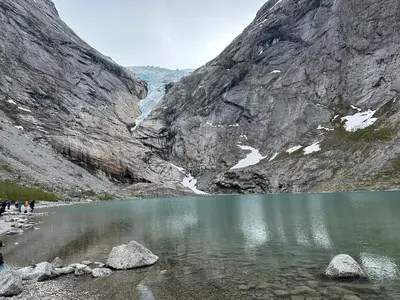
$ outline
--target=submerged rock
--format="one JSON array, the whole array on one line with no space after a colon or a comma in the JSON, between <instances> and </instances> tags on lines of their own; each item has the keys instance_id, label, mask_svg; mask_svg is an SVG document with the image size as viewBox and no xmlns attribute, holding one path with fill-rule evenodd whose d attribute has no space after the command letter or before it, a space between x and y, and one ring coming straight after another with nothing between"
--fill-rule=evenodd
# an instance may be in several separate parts
<instances>
[{"instance_id":1,"label":"submerged rock","mask_svg":"<svg viewBox=\"0 0 400 300\"><path fill-rule=\"evenodd\" d=\"M325 271L325 275L332 278L365 278L365 274L357 262L350 256L346 254L340 254L335 256L330 263Z\"/></svg>"},{"instance_id":2,"label":"submerged rock","mask_svg":"<svg viewBox=\"0 0 400 300\"><path fill-rule=\"evenodd\" d=\"M92 269L86 265L82 264L76 264L75 272L75 276L80 276L88 274L90 274L92 273Z\"/></svg>"},{"instance_id":3,"label":"submerged rock","mask_svg":"<svg viewBox=\"0 0 400 300\"><path fill-rule=\"evenodd\" d=\"M59 268L63 267L63 261L58 257L57 257L52 261L51 265L55 268Z\"/></svg>"},{"instance_id":4,"label":"submerged rock","mask_svg":"<svg viewBox=\"0 0 400 300\"><path fill-rule=\"evenodd\" d=\"M128 245L121 245L113 248L109 254L107 261L107 265L115 269L126 269L137 268L152 265L158 261L158 256L154 255L151 251L135 241L131 241Z\"/></svg>"},{"instance_id":5,"label":"submerged rock","mask_svg":"<svg viewBox=\"0 0 400 300\"><path fill-rule=\"evenodd\" d=\"M23 234L23 230L21 229L11 229L7 231L6 234L6 235L10 236L17 235L21 235Z\"/></svg>"},{"instance_id":6,"label":"submerged rock","mask_svg":"<svg viewBox=\"0 0 400 300\"><path fill-rule=\"evenodd\" d=\"M9 269L7 269L0 272L0 296L7 296L5 297L14 296L20 294L22 291L22 278L20 274L16 271Z\"/></svg>"},{"instance_id":7,"label":"submerged rock","mask_svg":"<svg viewBox=\"0 0 400 300\"><path fill-rule=\"evenodd\" d=\"M18 270L16 271L19 273L23 280L32 280L43 281L59 276L59 275L51 264L47 262L42 262L33 267L34 266L25 267Z\"/></svg>"},{"instance_id":8,"label":"submerged rock","mask_svg":"<svg viewBox=\"0 0 400 300\"><path fill-rule=\"evenodd\" d=\"M92 272L92 276L95 278L109 276L113 273L112 270L111 270L107 268L94 268Z\"/></svg>"}]
</instances>

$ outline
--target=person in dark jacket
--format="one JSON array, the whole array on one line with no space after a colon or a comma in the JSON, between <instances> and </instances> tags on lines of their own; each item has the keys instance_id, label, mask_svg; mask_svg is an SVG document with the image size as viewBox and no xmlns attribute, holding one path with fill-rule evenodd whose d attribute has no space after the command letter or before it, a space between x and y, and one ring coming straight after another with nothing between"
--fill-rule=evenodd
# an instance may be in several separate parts
<instances>
[{"instance_id":1,"label":"person in dark jacket","mask_svg":"<svg viewBox=\"0 0 400 300\"><path fill-rule=\"evenodd\" d=\"M11 200L8 200L7 203L7 209L10 210L11 202Z\"/></svg>"},{"instance_id":2,"label":"person in dark jacket","mask_svg":"<svg viewBox=\"0 0 400 300\"><path fill-rule=\"evenodd\" d=\"M35 205L35 200L32 200L29 205L31 210L31 213L33 213Z\"/></svg>"},{"instance_id":3,"label":"person in dark jacket","mask_svg":"<svg viewBox=\"0 0 400 300\"><path fill-rule=\"evenodd\" d=\"M6 204L7 205L5 200L4 199L1 203L0 210L0 215L5 212L6 208Z\"/></svg>"},{"instance_id":4,"label":"person in dark jacket","mask_svg":"<svg viewBox=\"0 0 400 300\"><path fill-rule=\"evenodd\" d=\"M5 270L5 266L2 253L0 251L0 273L4 268Z\"/></svg>"}]
</instances>

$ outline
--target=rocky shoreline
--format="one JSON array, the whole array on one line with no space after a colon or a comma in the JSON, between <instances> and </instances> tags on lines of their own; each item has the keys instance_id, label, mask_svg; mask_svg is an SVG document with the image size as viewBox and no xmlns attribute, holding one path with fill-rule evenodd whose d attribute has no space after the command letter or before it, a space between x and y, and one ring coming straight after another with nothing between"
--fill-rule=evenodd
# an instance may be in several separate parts
<instances>
[{"instance_id":1,"label":"rocky shoreline","mask_svg":"<svg viewBox=\"0 0 400 300\"><path fill-rule=\"evenodd\" d=\"M59 294L68 291L68 280L86 275L95 278L110 276L113 274L113 270L121 270L134 269L149 266L155 264L159 258L146 248L135 241L131 241L130 243L121 245L113 248L109 254L106 263L88 261L84 261L66 266L60 258L56 257L51 263L45 262L17 269L8 268L0 272L0 296L4 297L19 296L15 299L43 299L42 295L44 291L52 297L64 296ZM63 277L66 275L69 277L65 280L61 279L53 282L53 279ZM35 296L31 295L33 290L35 290ZM75 294L73 299L78 299ZM50 283L50 288L46 285ZM46 284L40 284L45 281Z\"/></svg>"}]
</instances>

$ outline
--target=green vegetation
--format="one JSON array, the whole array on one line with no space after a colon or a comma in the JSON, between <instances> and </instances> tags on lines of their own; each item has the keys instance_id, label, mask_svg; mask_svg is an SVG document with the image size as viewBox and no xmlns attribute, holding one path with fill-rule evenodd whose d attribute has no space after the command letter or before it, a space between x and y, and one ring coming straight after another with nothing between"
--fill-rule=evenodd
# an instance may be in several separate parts
<instances>
[{"instance_id":1,"label":"green vegetation","mask_svg":"<svg viewBox=\"0 0 400 300\"><path fill-rule=\"evenodd\" d=\"M9 167L6 162L5 162L2 160L0 160L0 171L7 172L11 172L10 168Z\"/></svg>"},{"instance_id":2,"label":"green vegetation","mask_svg":"<svg viewBox=\"0 0 400 300\"><path fill-rule=\"evenodd\" d=\"M379 141L383 142L392 140L393 134L392 130L388 128L382 127L384 128L377 128L377 125L374 124L366 128L357 130L358 131L352 132L348 132L348 137L350 140L357 141L367 141L371 142L375 141Z\"/></svg>"},{"instance_id":3,"label":"green vegetation","mask_svg":"<svg viewBox=\"0 0 400 300\"><path fill-rule=\"evenodd\" d=\"M12 181L4 181L0 183L0 198L7 199L15 201L20 200L18 201L34 200L53 201L57 201L57 198L55 194L47 192L40 188L32 187L23 187Z\"/></svg>"},{"instance_id":4,"label":"green vegetation","mask_svg":"<svg viewBox=\"0 0 400 300\"><path fill-rule=\"evenodd\" d=\"M87 198L95 197L97 196L95 192L92 190L87 190L83 192L84 197Z\"/></svg>"},{"instance_id":5,"label":"green vegetation","mask_svg":"<svg viewBox=\"0 0 400 300\"><path fill-rule=\"evenodd\" d=\"M112 194L106 193L101 195L100 196L99 194L97 198L102 201L110 200L114 200L115 198Z\"/></svg>"},{"instance_id":6,"label":"green vegetation","mask_svg":"<svg viewBox=\"0 0 400 300\"><path fill-rule=\"evenodd\" d=\"M95 191L91 190L87 190L86 192L85 190L83 194L85 198L91 199L95 199L103 201L108 200L113 200L115 199L114 195L108 193L98 194Z\"/></svg>"},{"instance_id":7,"label":"green vegetation","mask_svg":"<svg viewBox=\"0 0 400 300\"><path fill-rule=\"evenodd\" d=\"M395 159L391 161L392 167L393 167L395 171L400 172L400 159Z\"/></svg>"}]
</instances>

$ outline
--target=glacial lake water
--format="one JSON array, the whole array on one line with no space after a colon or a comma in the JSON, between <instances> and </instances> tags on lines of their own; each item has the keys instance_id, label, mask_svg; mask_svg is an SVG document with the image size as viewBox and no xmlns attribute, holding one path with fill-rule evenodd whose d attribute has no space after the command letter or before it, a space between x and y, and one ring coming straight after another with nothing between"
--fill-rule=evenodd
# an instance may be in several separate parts
<instances>
[{"instance_id":1,"label":"glacial lake water","mask_svg":"<svg viewBox=\"0 0 400 300\"><path fill-rule=\"evenodd\" d=\"M32 262L50 261L58 255L67 263L79 262L83 260L104 261L112 247L136 239L161 258L154 266L142 269L116 272L109 278L76 280L76 285L83 289L88 289L100 299L138 299L143 300L162 299L271 299L316 300L400 299L399 265L400 261L400 192L367 192L363 193L338 193L326 194L213 196L204 197L115 201L50 208L48 216L41 217L39 228L22 236L6 238L7 247L2 251L6 260L11 265L26 265ZM373 282L340 282L328 280L319 275L333 256L341 253L351 254L362 266Z\"/></svg>"}]
</instances>

